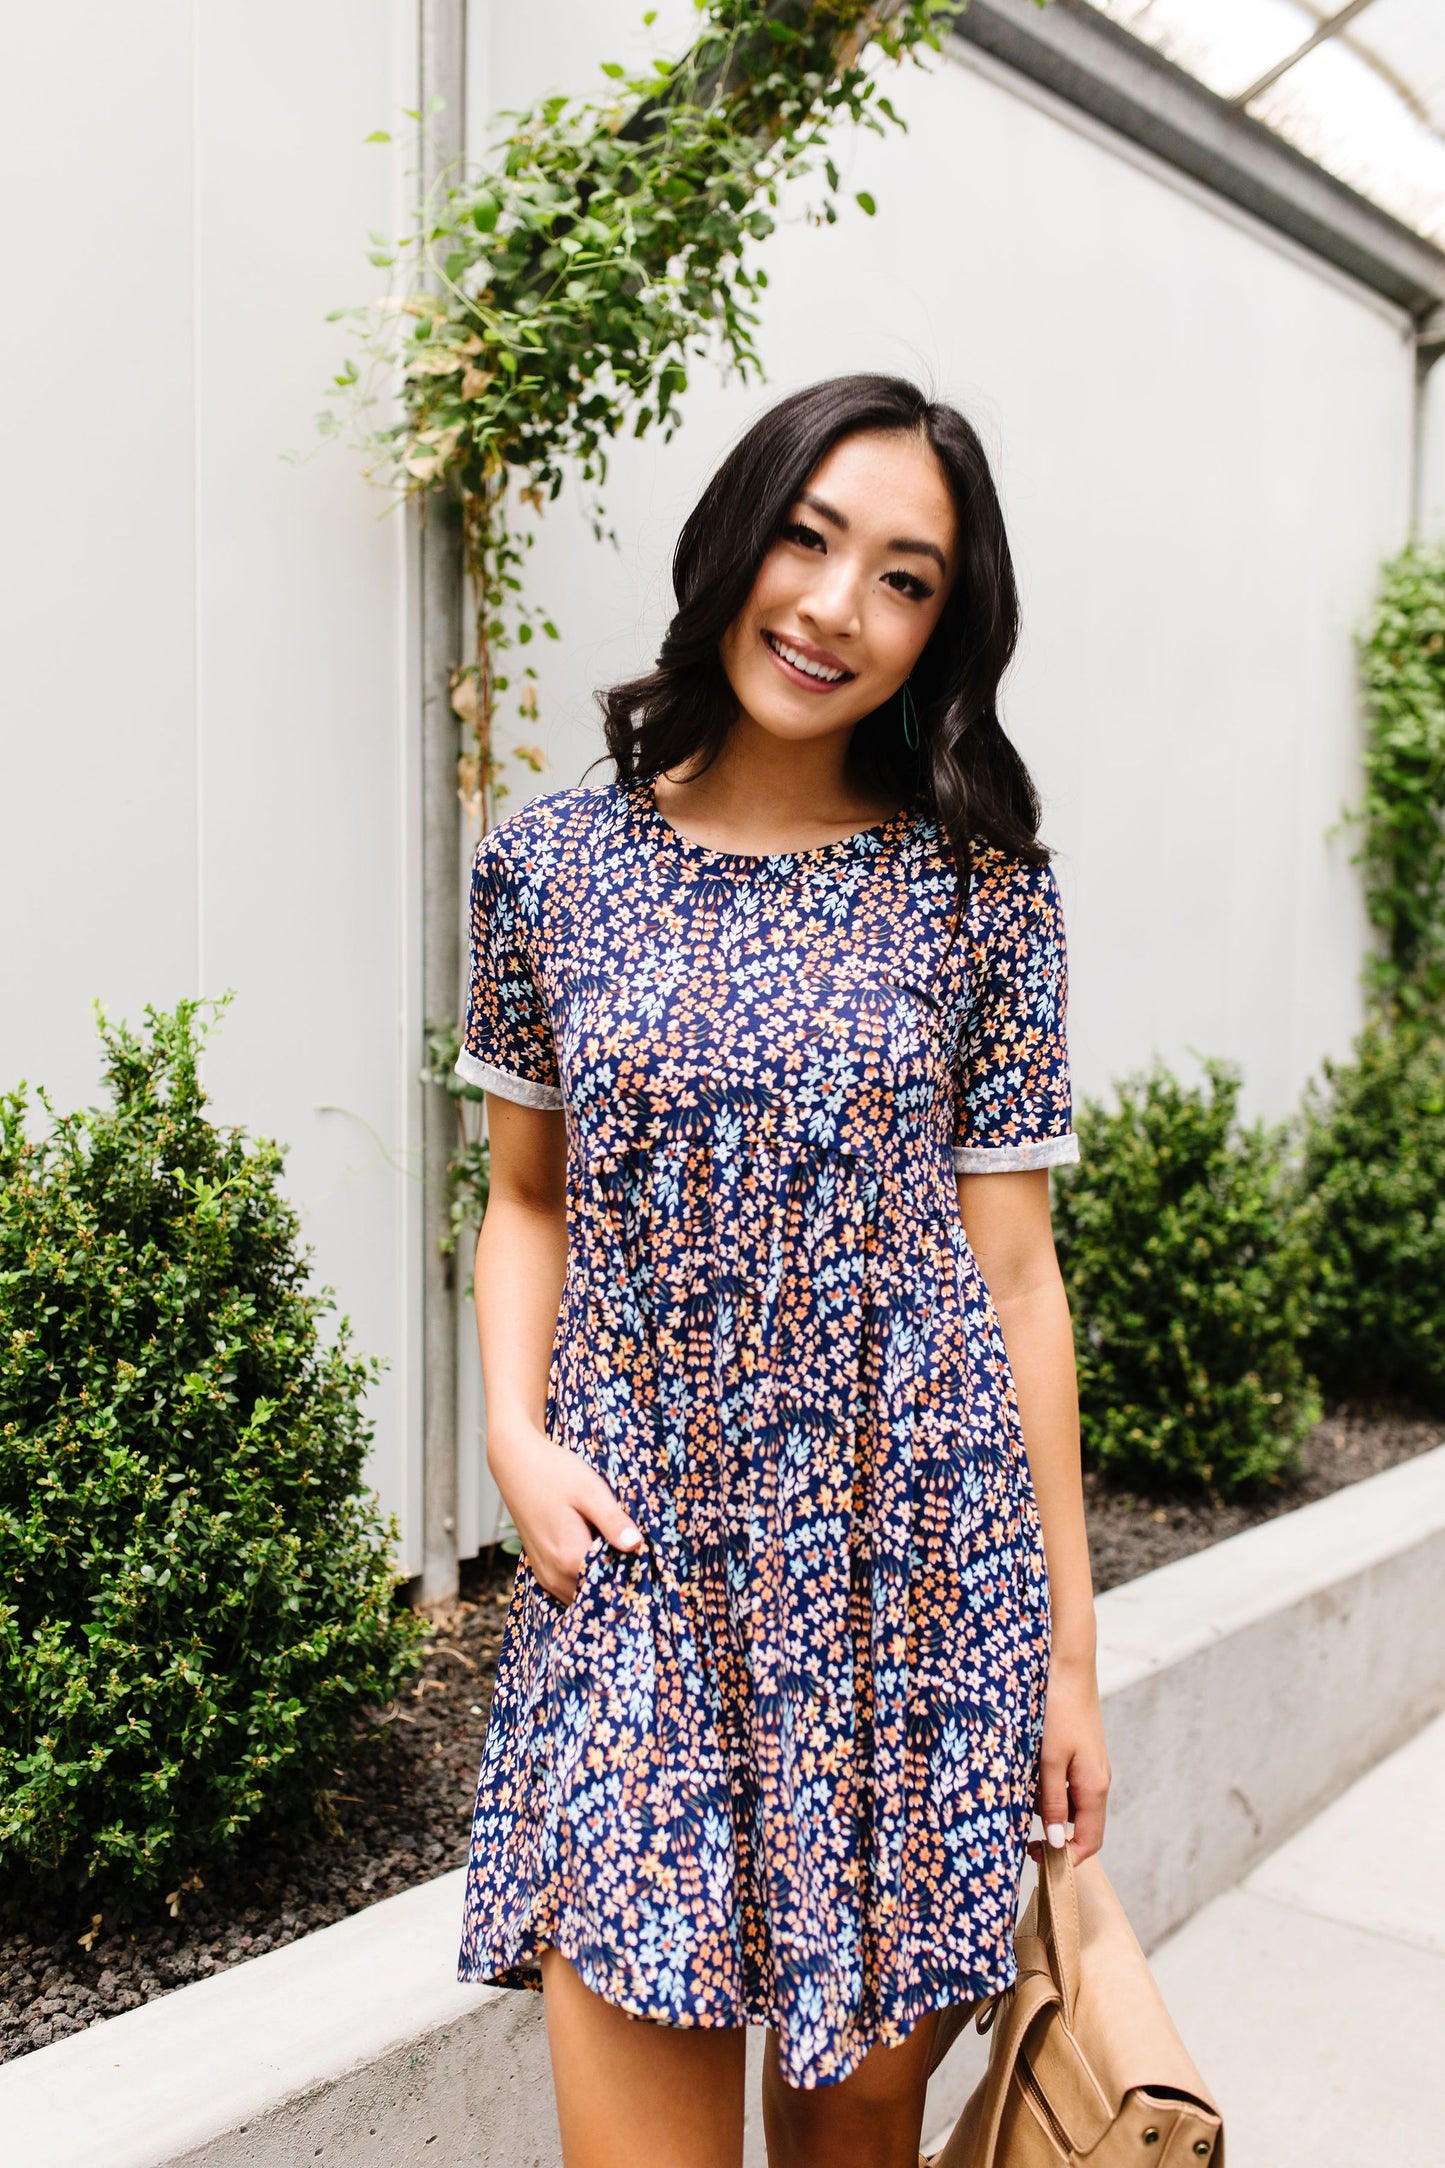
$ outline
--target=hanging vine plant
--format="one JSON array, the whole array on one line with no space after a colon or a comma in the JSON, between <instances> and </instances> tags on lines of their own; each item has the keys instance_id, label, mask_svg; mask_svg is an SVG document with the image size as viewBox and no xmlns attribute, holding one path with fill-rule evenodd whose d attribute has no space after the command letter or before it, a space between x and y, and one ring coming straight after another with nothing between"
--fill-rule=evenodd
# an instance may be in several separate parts
<instances>
[{"instance_id":1,"label":"hanging vine plant","mask_svg":"<svg viewBox=\"0 0 1445 2168\"><path fill-rule=\"evenodd\" d=\"M744 381L763 375L754 340L758 297L768 280L751 253L773 231L782 189L805 174L822 178L814 220L834 221L842 182L826 146L839 125L904 126L877 82L881 66L940 47L939 25L960 13L963 0L697 0L699 35L682 60L659 58L642 74L607 64L608 93L597 99L548 98L527 111L501 115L507 131L486 160L443 171L402 241L373 236L373 263L392 272L396 290L373 308L333 312L357 323L359 352L335 381L342 397L321 424L360 443L371 478L409 497L446 493L459 503L473 618L472 651L453 674L453 704L466 730L458 762L461 799L483 831L506 787L497 735L508 713L528 736L537 719L537 674L525 650L558 627L523 584L533 514L575 477L599 538L607 532L603 498L610 445L621 433L674 435L692 361L709 353ZM519 742L513 757L540 768L538 749Z\"/></svg>"}]
</instances>

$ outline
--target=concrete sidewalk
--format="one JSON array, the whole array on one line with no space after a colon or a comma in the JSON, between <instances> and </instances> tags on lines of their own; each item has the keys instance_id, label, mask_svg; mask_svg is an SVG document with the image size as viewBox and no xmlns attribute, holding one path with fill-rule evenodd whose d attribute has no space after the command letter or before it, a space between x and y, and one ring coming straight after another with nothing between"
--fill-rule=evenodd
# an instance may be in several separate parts
<instances>
[{"instance_id":1,"label":"concrete sidewalk","mask_svg":"<svg viewBox=\"0 0 1445 2168\"><path fill-rule=\"evenodd\" d=\"M1227 1893L1208 1904L1154 1951L1151 1961L1182 2035L1220 2101L1226 2124L1229 2168L1390 2168L1445 2159L1436 2071L1445 2025L1445 1857L1434 1824L1445 1795L1445 1717L1371 1771Z\"/></svg>"}]
</instances>

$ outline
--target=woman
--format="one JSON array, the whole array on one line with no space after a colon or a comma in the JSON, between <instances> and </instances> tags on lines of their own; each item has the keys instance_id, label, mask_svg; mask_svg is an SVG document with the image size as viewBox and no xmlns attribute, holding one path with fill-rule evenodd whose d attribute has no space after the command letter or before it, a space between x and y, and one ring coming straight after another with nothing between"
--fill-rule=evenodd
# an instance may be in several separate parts
<instances>
[{"instance_id":1,"label":"woman","mask_svg":"<svg viewBox=\"0 0 1445 2168\"><path fill-rule=\"evenodd\" d=\"M1082 1859L1100 1844L1108 1773L1097 1692L1070 1323L1050 1234L1047 1167L1071 1159L1064 933L1030 779L994 714L1018 626L1011 560L985 455L966 421L901 380L859 375L818 384L768 411L727 457L684 528L673 565L678 607L655 670L603 699L615 782L540 797L486 836L475 858L463 1074L486 1089L493 1172L475 1277L491 1468L523 1542L480 1771L459 1977L543 1990L566 2168L738 2168L747 2021L767 2025L763 2108L773 2168L915 2168L935 2013L1005 1987L1031 1809Z\"/></svg>"}]
</instances>

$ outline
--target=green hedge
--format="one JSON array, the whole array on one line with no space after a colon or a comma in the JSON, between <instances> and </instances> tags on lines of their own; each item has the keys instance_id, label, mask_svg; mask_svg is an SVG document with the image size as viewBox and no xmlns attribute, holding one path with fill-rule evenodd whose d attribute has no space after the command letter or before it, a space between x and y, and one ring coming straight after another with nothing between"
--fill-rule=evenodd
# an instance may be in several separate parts
<instances>
[{"instance_id":1,"label":"green hedge","mask_svg":"<svg viewBox=\"0 0 1445 2168\"><path fill-rule=\"evenodd\" d=\"M1303 1180L1315 1277L1307 1355L1322 1382L1340 1395L1405 1395L1445 1412L1445 1031L1437 1021L1376 1021L1359 1037L1352 1062L1324 1064L1323 1081L1307 1092L1304 1113Z\"/></svg>"},{"instance_id":2,"label":"green hedge","mask_svg":"<svg viewBox=\"0 0 1445 2168\"><path fill-rule=\"evenodd\" d=\"M1221 1061L1210 1061L1201 1087L1189 1088L1162 1066L1122 1082L1115 1110L1089 1101L1078 1114L1081 1160L1055 1176L1054 1214L1059 1254L1075 1320L1085 1461L1141 1490L1234 1496L1287 1474L1295 1463L1298 1440L1319 1415L1318 1399L1299 1352L1307 1321L1310 1260L1281 1130L1238 1122L1239 1073Z\"/></svg>"},{"instance_id":3,"label":"green hedge","mask_svg":"<svg viewBox=\"0 0 1445 2168\"><path fill-rule=\"evenodd\" d=\"M1445 1009L1445 544L1412 544L1385 566L1379 598L1360 644L1366 707L1363 802L1356 813L1367 910L1381 940L1365 964L1365 981L1381 1011L1438 1021Z\"/></svg>"},{"instance_id":4,"label":"green hedge","mask_svg":"<svg viewBox=\"0 0 1445 2168\"><path fill-rule=\"evenodd\" d=\"M281 1150L210 1122L198 1076L198 1003L148 1013L148 1035L102 1026L110 1106L57 1117L20 1090L0 1100L0 1871L100 1899L114 1914L233 1848L246 1831L306 1817L365 1704L389 1699L415 1660L426 1629L396 1598L389 1525L360 1481L369 1432L362 1399L376 1367L350 1355L345 1321L330 1346L319 1330L330 1300L308 1292L296 1213L280 1194Z\"/></svg>"}]
</instances>

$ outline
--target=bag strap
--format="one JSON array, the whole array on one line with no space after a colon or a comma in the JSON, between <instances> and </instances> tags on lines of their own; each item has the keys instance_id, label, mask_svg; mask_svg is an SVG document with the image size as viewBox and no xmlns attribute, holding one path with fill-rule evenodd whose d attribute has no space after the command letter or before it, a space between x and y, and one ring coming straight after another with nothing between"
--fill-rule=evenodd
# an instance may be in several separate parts
<instances>
[{"instance_id":1,"label":"bag strap","mask_svg":"<svg viewBox=\"0 0 1445 2168\"><path fill-rule=\"evenodd\" d=\"M1002 2034L991 2042L972 2168L1003 2168L998 2152L1003 2116L1013 2078L1028 2035L1047 2010L1060 2009L1066 2026L1071 2026L1081 1978L1081 1935L1073 1865L1069 1847L1044 1846L1037 1884L1036 1934L1017 1935L1018 1974L1012 1987L979 2012L979 2031L1001 2021Z\"/></svg>"},{"instance_id":2,"label":"bag strap","mask_svg":"<svg viewBox=\"0 0 1445 2168\"><path fill-rule=\"evenodd\" d=\"M1057 1982L1066 2026L1072 2031L1082 1971L1080 1914L1071 1843L1056 1848L1044 1843L1038 1879L1038 1932L1049 1953L1051 1968Z\"/></svg>"},{"instance_id":3,"label":"bag strap","mask_svg":"<svg viewBox=\"0 0 1445 2168\"><path fill-rule=\"evenodd\" d=\"M1003 2168L998 2152L1002 2120L1012 2078L1029 2032L1042 2014L1061 2003L1060 1991L1039 1949L1037 1963L1023 1962L1013 1986L997 2001L984 2007L1002 2020L1001 2036L992 2040L971 2168Z\"/></svg>"}]
</instances>

